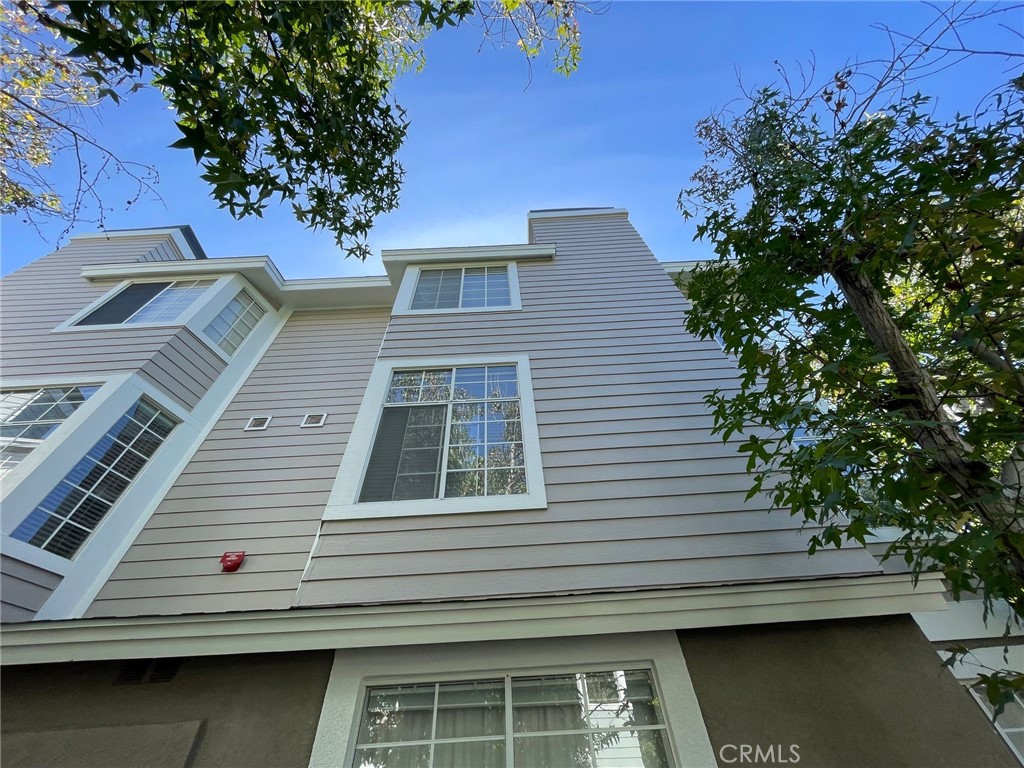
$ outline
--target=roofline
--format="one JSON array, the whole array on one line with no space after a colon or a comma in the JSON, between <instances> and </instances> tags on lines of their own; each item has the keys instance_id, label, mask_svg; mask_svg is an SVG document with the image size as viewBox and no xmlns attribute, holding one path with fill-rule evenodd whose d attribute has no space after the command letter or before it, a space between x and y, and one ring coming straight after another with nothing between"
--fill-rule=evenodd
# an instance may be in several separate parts
<instances>
[{"instance_id":1,"label":"roofline","mask_svg":"<svg viewBox=\"0 0 1024 768\"><path fill-rule=\"evenodd\" d=\"M210 259L203 261L146 262L88 265L82 267L81 275L88 280L121 280L167 276L239 274L264 295L280 305L298 309L391 307L396 291L395 285L386 275L292 280L285 279L269 256L247 256Z\"/></svg>"},{"instance_id":2,"label":"roofline","mask_svg":"<svg viewBox=\"0 0 1024 768\"><path fill-rule=\"evenodd\" d=\"M164 234L170 236L174 241L183 259L187 260L192 259L206 260L208 257L190 225L168 225L170 226L110 230L74 235L71 240L109 239L138 236L149 234Z\"/></svg>"}]
</instances>

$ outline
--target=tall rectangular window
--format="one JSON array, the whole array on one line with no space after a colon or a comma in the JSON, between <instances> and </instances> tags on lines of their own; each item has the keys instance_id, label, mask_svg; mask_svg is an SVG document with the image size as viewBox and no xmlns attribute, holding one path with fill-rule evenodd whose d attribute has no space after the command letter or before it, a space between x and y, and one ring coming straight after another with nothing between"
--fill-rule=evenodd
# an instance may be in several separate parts
<instances>
[{"instance_id":1,"label":"tall rectangular window","mask_svg":"<svg viewBox=\"0 0 1024 768\"><path fill-rule=\"evenodd\" d=\"M122 290L84 317L76 322L76 326L170 322L176 319L213 284L214 280L193 280L189 281L133 283Z\"/></svg>"},{"instance_id":2,"label":"tall rectangular window","mask_svg":"<svg viewBox=\"0 0 1024 768\"><path fill-rule=\"evenodd\" d=\"M507 265L477 267L458 267L442 269L421 269L410 308L414 310L454 309L463 308L506 307L511 305L511 298L508 269Z\"/></svg>"},{"instance_id":3,"label":"tall rectangular window","mask_svg":"<svg viewBox=\"0 0 1024 768\"><path fill-rule=\"evenodd\" d=\"M80 405L98 390L99 386L59 386L34 389L11 390L0 393L0 478L21 462L25 457L77 410Z\"/></svg>"},{"instance_id":4,"label":"tall rectangular window","mask_svg":"<svg viewBox=\"0 0 1024 768\"><path fill-rule=\"evenodd\" d=\"M205 329L204 333L215 343L229 355L234 353L265 313L263 308L246 290L240 291Z\"/></svg>"},{"instance_id":5,"label":"tall rectangular window","mask_svg":"<svg viewBox=\"0 0 1024 768\"><path fill-rule=\"evenodd\" d=\"M496 676L491 679L372 687L368 691L360 723L352 768L403 768L410 765L425 768L538 768L670 768L667 727L649 670L635 669L528 676Z\"/></svg>"},{"instance_id":6,"label":"tall rectangular window","mask_svg":"<svg viewBox=\"0 0 1024 768\"><path fill-rule=\"evenodd\" d=\"M60 556L70 559L118 500L177 424L176 420L144 398L140 398L87 453L12 533L12 537Z\"/></svg>"},{"instance_id":7,"label":"tall rectangular window","mask_svg":"<svg viewBox=\"0 0 1024 768\"><path fill-rule=\"evenodd\" d=\"M519 385L516 365L481 365L421 370L397 371L392 375L359 498L362 502L526 494L527 490Z\"/></svg>"}]
</instances>

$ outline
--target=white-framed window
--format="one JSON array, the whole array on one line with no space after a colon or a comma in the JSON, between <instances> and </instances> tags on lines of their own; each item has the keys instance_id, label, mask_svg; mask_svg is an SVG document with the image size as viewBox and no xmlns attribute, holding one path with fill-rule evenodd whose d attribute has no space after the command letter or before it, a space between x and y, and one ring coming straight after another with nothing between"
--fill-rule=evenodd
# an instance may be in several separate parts
<instances>
[{"instance_id":1,"label":"white-framed window","mask_svg":"<svg viewBox=\"0 0 1024 768\"><path fill-rule=\"evenodd\" d=\"M382 360L375 365L327 509L327 517L362 517L544 508L546 504L528 357L524 355L497 359L463 358L445 360Z\"/></svg>"},{"instance_id":2,"label":"white-framed window","mask_svg":"<svg viewBox=\"0 0 1024 768\"><path fill-rule=\"evenodd\" d=\"M11 537L67 559L72 558L92 532L100 523L178 423L172 416L162 410L145 396L137 400L71 469L11 533Z\"/></svg>"},{"instance_id":3,"label":"white-framed window","mask_svg":"<svg viewBox=\"0 0 1024 768\"><path fill-rule=\"evenodd\" d=\"M174 322L216 281L212 279L131 282L71 323L76 327L89 326L135 324L156 324Z\"/></svg>"},{"instance_id":4,"label":"white-framed window","mask_svg":"<svg viewBox=\"0 0 1024 768\"><path fill-rule=\"evenodd\" d=\"M989 702L983 685L979 684L971 687L970 691L973 697L984 710L996 730L1004 740L1020 762L1024 765L1024 695L1017 693L1013 695L1013 700L1005 704L1002 713L992 722L995 712L993 705Z\"/></svg>"},{"instance_id":5,"label":"white-framed window","mask_svg":"<svg viewBox=\"0 0 1024 768\"><path fill-rule=\"evenodd\" d=\"M5 390L0 393L0 477L4 476L18 464L47 437L59 427L90 397L99 389L99 385L67 385Z\"/></svg>"},{"instance_id":6,"label":"white-framed window","mask_svg":"<svg viewBox=\"0 0 1024 768\"><path fill-rule=\"evenodd\" d=\"M418 314L521 310L517 266L515 262L461 265L445 265L425 267L413 265L407 268L395 302L395 313L400 314Z\"/></svg>"},{"instance_id":7,"label":"white-framed window","mask_svg":"<svg viewBox=\"0 0 1024 768\"><path fill-rule=\"evenodd\" d=\"M619 634L386 647L342 649L336 653L309 765L313 768L392 768L396 766L499 768L649 768L653 766L715 765L715 758L679 642L674 632L634 632Z\"/></svg>"},{"instance_id":8,"label":"white-framed window","mask_svg":"<svg viewBox=\"0 0 1024 768\"><path fill-rule=\"evenodd\" d=\"M520 675L506 674L489 678L367 687L351 768L396 768L413 765L435 768L465 766L484 768L530 768L537 765L571 768L603 768L613 766L631 766L635 768L672 768L665 720L651 669L617 669L594 671L567 671Z\"/></svg>"},{"instance_id":9,"label":"white-framed window","mask_svg":"<svg viewBox=\"0 0 1024 768\"><path fill-rule=\"evenodd\" d=\"M204 334L228 355L232 355L250 333L266 312L263 306L253 298L247 290L242 289L237 294L204 329Z\"/></svg>"}]
</instances>

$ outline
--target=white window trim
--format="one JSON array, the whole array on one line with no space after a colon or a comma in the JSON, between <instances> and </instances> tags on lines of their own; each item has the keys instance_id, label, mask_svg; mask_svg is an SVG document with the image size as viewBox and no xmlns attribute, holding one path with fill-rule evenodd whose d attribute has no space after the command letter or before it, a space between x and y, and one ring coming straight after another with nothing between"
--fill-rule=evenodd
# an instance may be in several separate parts
<instances>
[{"instance_id":1,"label":"white window trim","mask_svg":"<svg viewBox=\"0 0 1024 768\"><path fill-rule=\"evenodd\" d=\"M651 669L661 698L668 737L666 746L678 768L717 767L715 756L676 634L669 631L562 638L346 650L336 651L309 763L310 768L349 768L353 759L357 733L367 688L380 685L436 681L480 679L497 674L526 674L644 668Z\"/></svg>"},{"instance_id":2,"label":"white window trim","mask_svg":"<svg viewBox=\"0 0 1024 768\"><path fill-rule=\"evenodd\" d=\"M319 428L325 426L328 414L327 412L313 412L304 414L299 428ZM310 422L311 417L317 417L319 420L315 422Z\"/></svg>"},{"instance_id":3,"label":"white window trim","mask_svg":"<svg viewBox=\"0 0 1024 768\"><path fill-rule=\"evenodd\" d=\"M265 431L271 424L273 416L271 415L254 415L249 417L246 425L243 429L243 431ZM266 421L260 426L254 426L255 420L265 419Z\"/></svg>"},{"instance_id":4,"label":"white window trim","mask_svg":"<svg viewBox=\"0 0 1024 768\"><path fill-rule=\"evenodd\" d=\"M150 468L165 464L167 459L161 450L179 441L182 429L193 417L181 406L137 375L128 375L109 382L87 401L79 411L92 400L100 398L78 429L66 434L59 445L49 452L45 471L26 476L23 482L8 490L4 498L4 508L11 511L2 519L3 551L28 563L67 577L83 561L93 559L110 544L123 536L123 527L152 494L152 488L138 479L161 475ZM143 395L179 423L154 455L112 506L110 510L96 526L71 558L64 558L11 537L13 531L112 426Z\"/></svg>"},{"instance_id":5,"label":"white window trim","mask_svg":"<svg viewBox=\"0 0 1024 768\"><path fill-rule=\"evenodd\" d=\"M411 265L406 268L394 304L393 315L442 315L468 313L521 311L522 307L517 265L515 261L488 261L470 263L462 262L416 265ZM510 295L510 305L489 307L467 307L428 309L412 309L411 306L422 270L460 269L497 266L507 266Z\"/></svg>"},{"instance_id":6,"label":"white window trim","mask_svg":"<svg viewBox=\"0 0 1024 768\"><path fill-rule=\"evenodd\" d=\"M221 292L226 284L232 279L228 276L194 275L167 275L122 281L53 329L50 333L74 333L90 331L118 329L138 329L188 325L192 319L204 309L215 296ZM166 282L182 282L192 280L211 280L215 281L210 287L175 319L167 321L136 323L111 323L79 326L77 323L131 285L139 283Z\"/></svg>"},{"instance_id":7,"label":"white window trim","mask_svg":"<svg viewBox=\"0 0 1024 768\"><path fill-rule=\"evenodd\" d=\"M547 504L531 375L528 355L496 355L485 356L379 359L372 370L324 515L324 520L364 518L374 518L497 511L512 511L546 509ZM392 374L395 370L437 368L477 365L516 365L520 396L520 407L528 494L372 502L357 502L369 460Z\"/></svg>"},{"instance_id":8,"label":"white window trim","mask_svg":"<svg viewBox=\"0 0 1024 768\"><path fill-rule=\"evenodd\" d=\"M0 483L0 506L12 491L53 453L75 435L80 426L86 422L131 374L117 374L110 376L99 377L77 374L67 374L40 379L32 378L14 378L0 380L0 390L15 390L65 386L99 386L98 390L81 405L17 465L8 472ZM3 521L3 533L8 533L7 521Z\"/></svg>"},{"instance_id":9,"label":"white window trim","mask_svg":"<svg viewBox=\"0 0 1024 768\"><path fill-rule=\"evenodd\" d=\"M268 319L276 314L274 309L257 289L241 276L235 275L224 281L218 281L197 304L201 304L188 322L191 331L225 361L229 362L242 352L250 338L256 336L261 324L274 322ZM241 291L245 291L264 312L263 316L258 320L251 333L243 339L234 353L228 353L205 332L206 328Z\"/></svg>"}]
</instances>

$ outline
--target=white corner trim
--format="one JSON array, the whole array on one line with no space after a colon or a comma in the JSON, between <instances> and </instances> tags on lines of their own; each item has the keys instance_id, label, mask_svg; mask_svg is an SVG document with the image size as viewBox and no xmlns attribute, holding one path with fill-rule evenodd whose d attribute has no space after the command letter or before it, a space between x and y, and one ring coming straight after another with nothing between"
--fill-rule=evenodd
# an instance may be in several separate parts
<instances>
[{"instance_id":1,"label":"white corner trim","mask_svg":"<svg viewBox=\"0 0 1024 768\"><path fill-rule=\"evenodd\" d=\"M378 359L372 371L324 512L323 520L429 515L436 514L545 509L547 504L529 358L526 354L497 354L485 356L440 357ZM520 394L520 408L528 493L512 496L496 496L450 499L435 499L358 503L358 496L368 464L391 376L394 370L474 365L516 364Z\"/></svg>"},{"instance_id":2,"label":"white corner trim","mask_svg":"<svg viewBox=\"0 0 1024 768\"><path fill-rule=\"evenodd\" d=\"M390 646L607 634L609 626L625 626L636 632L887 615L946 609L941 574L922 574L916 589L910 576L902 574L612 593L492 600L347 607L293 608L288 610L33 622L0 626L0 663L12 665L79 660L100 660Z\"/></svg>"},{"instance_id":3,"label":"white corner trim","mask_svg":"<svg viewBox=\"0 0 1024 768\"><path fill-rule=\"evenodd\" d=\"M667 726L668 742L665 747L673 753L678 768L714 768L717 763L679 643L673 631L592 636L428 646L415 649L389 648L336 652L309 763L310 768L335 768L352 764L356 733L367 688L374 685L481 678L497 674L525 675L543 673L642 668L652 670Z\"/></svg>"},{"instance_id":4,"label":"white corner trim","mask_svg":"<svg viewBox=\"0 0 1024 768\"><path fill-rule=\"evenodd\" d=\"M464 268L462 264L446 263L426 266L410 265L404 271L392 312L393 315L447 315L468 313L521 311L522 306L516 261L494 262L496 261L473 263L474 267L507 266L510 304L502 306L466 307L431 309L412 309L412 304L422 269Z\"/></svg>"},{"instance_id":5,"label":"white corner trim","mask_svg":"<svg viewBox=\"0 0 1024 768\"><path fill-rule=\"evenodd\" d=\"M125 384L125 391L147 396L181 421L140 474L146 479L146 485L134 481L85 542L70 564L66 577L50 596L35 617L35 621L77 618L83 614L133 543L180 474L216 423L220 415L243 385L290 315L289 310L264 316L246 341L253 340L248 356L240 354L225 368L190 414L136 375Z\"/></svg>"}]
</instances>

